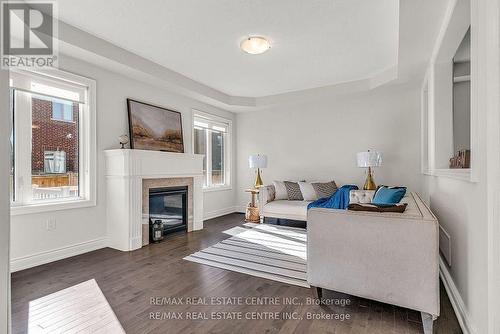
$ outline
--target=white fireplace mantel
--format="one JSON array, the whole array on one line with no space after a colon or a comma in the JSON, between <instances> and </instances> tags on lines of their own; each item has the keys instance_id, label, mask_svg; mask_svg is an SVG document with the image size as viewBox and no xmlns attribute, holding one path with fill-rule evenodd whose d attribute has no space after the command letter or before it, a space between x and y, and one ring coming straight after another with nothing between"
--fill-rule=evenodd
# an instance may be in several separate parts
<instances>
[{"instance_id":1,"label":"white fireplace mantel","mask_svg":"<svg viewBox=\"0 0 500 334\"><path fill-rule=\"evenodd\" d=\"M203 155L195 154L123 149L105 150L107 192L106 190L108 243L110 247L124 251L131 251L142 247L142 226L143 222L142 203L142 179L181 178L193 178L193 209L192 226L192 230L203 229Z\"/></svg>"}]
</instances>

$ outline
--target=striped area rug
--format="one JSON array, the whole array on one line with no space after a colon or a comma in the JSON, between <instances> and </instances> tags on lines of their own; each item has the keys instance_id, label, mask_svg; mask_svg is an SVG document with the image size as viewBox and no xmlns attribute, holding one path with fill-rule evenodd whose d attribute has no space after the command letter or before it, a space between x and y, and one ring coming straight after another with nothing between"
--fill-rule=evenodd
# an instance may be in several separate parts
<instances>
[{"instance_id":1,"label":"striped area rug","mask_svg":"<svg viewBox=\"0 0 500 334\"><path fill-rule=\"evenodd\" d=\"M309 287L306 280L306 239L307 235L304 229L264 224L256 224L248 223L224 232L233 236L203 250L199 251L184 258L186 260L246 274L304 287Z\"/></svg>"},{"instance_id":2,"label":"striped area rug","mask_svg":"<svg viewBox=\"0 0 500 334\"><path fill-rule=\"evenodd\" d=\"M28 333L42 334L49 333L70 333L74 334L79 333L126 334L95 280L92 279L59 291L32 301L29 304L29 314Z\"/></svg>"}]
</instances>

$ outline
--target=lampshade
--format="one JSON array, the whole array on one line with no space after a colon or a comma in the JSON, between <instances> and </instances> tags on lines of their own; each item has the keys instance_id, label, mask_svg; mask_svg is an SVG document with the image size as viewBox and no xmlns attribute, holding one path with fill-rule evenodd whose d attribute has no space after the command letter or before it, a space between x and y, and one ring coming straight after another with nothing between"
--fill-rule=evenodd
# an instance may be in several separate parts
<instances>
[{"instance_id":1,"label":"lampshade","mask_svg":"<svg viewBox=\"0 0 500 334\"><path fill-rule=\"evenodd\" d=\"M377 167L381 166L382 162L382 153L380 152L372 151L368 151L366 152L361 152L357 153L357 163L358 167Z\"/></svg>"},{"instance_id":2,"label":"lampshade","mask_svg":"<svg viewBox=\"0 0 500 334\"><path fill-rule=\"evenodd\" d=\"M258 154L256 155L250 155L249 158L249 168L266 168L267 166L267 157L266 155L262 155Z\"/></svg>"}]
</instances>

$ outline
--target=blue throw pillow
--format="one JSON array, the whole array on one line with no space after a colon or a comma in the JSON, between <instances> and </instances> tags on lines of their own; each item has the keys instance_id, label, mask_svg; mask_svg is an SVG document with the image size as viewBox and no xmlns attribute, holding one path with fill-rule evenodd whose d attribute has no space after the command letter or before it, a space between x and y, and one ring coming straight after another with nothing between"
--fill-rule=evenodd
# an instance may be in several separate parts
<instances>
[{"instance_id":1,"label":"blue throw pillow","mask_svg":"<svg viewBox=\"0 0 500 334\"><path fill-rule=\"evenodd\" d=\"M372 201L373 204L377 204L381 205L388 204L395 204L399 203L406 193L407 187L392 187L380 186L377 190Z\"/></svg>"}]
</instances>

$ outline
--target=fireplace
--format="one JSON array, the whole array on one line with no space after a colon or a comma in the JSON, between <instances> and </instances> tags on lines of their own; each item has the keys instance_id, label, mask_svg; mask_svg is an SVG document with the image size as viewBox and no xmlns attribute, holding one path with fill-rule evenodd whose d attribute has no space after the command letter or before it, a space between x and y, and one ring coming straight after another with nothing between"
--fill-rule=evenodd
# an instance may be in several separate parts
<instances>
[{"instance_id":1,"label":"fireplace","mask_svg":"<svg viewBox=\"0 0 500 334\"><path fill-rule=\"evenodd\" d=\"M150 218L149 202L150 188L188 187L186 222L188 232L199 230L203 229L203 163L204 155L185 153L178 153L131 149L114 149L105 151L106 164L106 195L107 207L106 214L108 231L114 232L108 234L107 244L111 247L123 251L130 251L138 249L149 243L149 222Z\"/></svg>"},{"instance_id":2,"label":"fireplace","mask_svg":"<svg viewBox=\"0 0 500 334\"><path fill-rule=\"evenodd\" d=\"M149 220L151 224L160 220L163 225L163 235L180 231L187 231L187 204L188 186L183 186L179 187L149 188Z\"/></svg>"}]
</instances>

